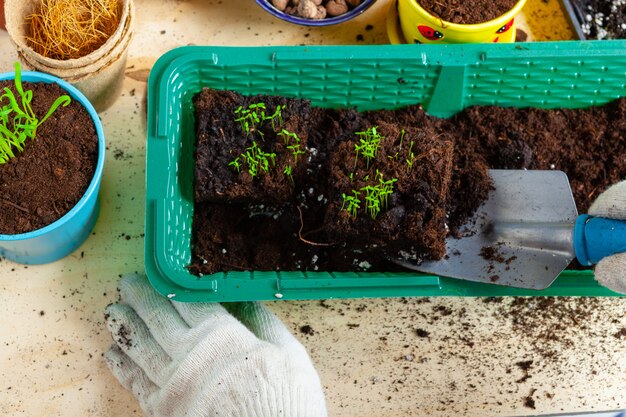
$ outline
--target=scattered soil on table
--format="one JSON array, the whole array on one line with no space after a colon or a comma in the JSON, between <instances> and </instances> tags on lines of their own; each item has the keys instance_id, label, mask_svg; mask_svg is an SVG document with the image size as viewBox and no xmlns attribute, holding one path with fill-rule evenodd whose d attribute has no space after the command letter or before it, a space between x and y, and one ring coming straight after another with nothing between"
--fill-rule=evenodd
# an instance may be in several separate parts
<instances>
[{"instance_id":1,"label":"scattered soil on table","mask_svg":"<svg viewBox=\"0 0 626 417\"><path fill-rule=\"evenodd\" d=\"M430 334L429 332L423 329L419 328L415 330L418 337L423 338L428 338Z\"/></svg>"},{"instance_id":2,"label":"scattered soil on table","mask_svg":"<svg viewBox=\"0 0 626 417\"><path fill-rule=\"evenodd\" d=\"M515 363L516 366L522 370L524 374L523 377L515 381L517 383L522 383L531 378L529 371L531 369L533 362L533 360L526 360L524 361L520 361Z\"/></svg>"},{"instance_id":3,"label":"scattered soil on table","mask_svg":"<svg viewBox=\"0 0 626 417\"><path fill-rule=\"evenodd\" d=\"M315 334L315 332L313 328L309 325L304 325L300 327L300 332L306 335L307 335L311 336Z\"/></svg>"},{"instance_id":4,"label":"scattered soil on table","mask_svg":"<svg viewBox=\"0 0 626 417\"><path fill-rule=\"evenodd\" d=\"M579 381L588 381L591 391L575 401L583 406L592 403L619 404L623 372L624 339L618 340L613 336L626 325L626 317L620 314L623 309L623 300L603 297L487 297L476 299L464 299L444 297L412 297L381 300L363 300L366 308L353 300L319 300L317 310L332 313L337 321L328 323L323 318L311 321L311 302L290 310L291 318L300 323L308 323L322 334L351 339L339 346L333 346L333 337L317 341L313 360L325 359L324 353L333 352L336 359L353 353L358 359L353 361L335 360L332 369L354 375L355 389L371 385L373 376L378 380L369 397L383 408L386 400L391 407L384 409L399 416L432 415L436 409L438 415L463 414L481 404L491 409L524 410L533 402L536 409L558 408ZM370 351L378 353L368 360L359 362L359 351L349 343L369 337ZM411 402L419 405L425 397L438 399L422 407L398 409L397 404ZM355 316L359 318L361 326L345 337L344 324L353 322ZM441 378L444 373L452 377Z\"/></svg>"},{"instance_id":5,"label":"scattered soil on table","mask_svg":"<svg viewBox=\"0 0 626 417\"><path fill-rule=\"evenodd\" d=\"M354 156L347 156L354 143L352 135L368 126L379 126L398 146L397 127L406 127L408 137L422 144L426 153L447 153L448 142L452 144L452 172L447 185L444 174L433 184L433 177L425 176L432 184L421 184L416 200L425 200L420 207L429 217L430 222L419 222L422 227L431 227L434 237L416 242L423 248L410 251L392 245L387 248L415 259L425 256L436 257L441 254L437 245L446 233L459 234L459 228L488 195L492 187L487 174L487 169L558 169L568 174L579 212L586 212L592 201L610 185L626 177L626 142L626 99L620 99L601 107L555 110L478 107L468 108L448 120L428 116L419 105L402 109L359 113L351 110L322 111L311 107L305 102L287 101L297 112L299 126L314 126L302 131L302 143L306 143L306 154L294 177L295 188L283 177L282 188L264 178L253 180L228 169L231 146L224 143L224 134L238 126L231 121L223 126L217 114L204 121L198 114L199 140L203 141L202 129L209 131L213 146L198 146L198 157L212 159L211 153L222 154L221 162L215 164L200 162L196 170L196 199L199 194L206 200L195 204L192 273L199 275L228 270L266 270L399 271L403 270L388 260L389 253L378 247L386 233L392 242L406 245L406 233L392 214L405 204L402 196L389 198L389 208L374 221L361 211L364 233L349 234L341 223L341 194L350 192L345 187L354 183L342 179L354 166ZM439 159L428 160L432 171L448 166ZM343 170L331 170L325 162L344 161ZM377 235L376 226L389 220L388 231ZM393 159L394 153L384 141L384 154ZM395 238L392 231L402 228L403 238ZM361 157L357 172L367 167ZM281 204L283 194L295 199ZM211 184L212 194L202 187L205 182ZM260 99L256 98L243 98L247 104ZM277 152L276 165L285 158ZM252 202L238 201L245 194ZM248 145L240 144L235 154ZM407 159L406 149L399 159ZM307 180L296 179L296 175L303 175ZM349 225L350 217L346 215L343 220ZM353 246L362 238L365 244ZM261 194L270 191L264 200ZM402 188L399 183L394 193Z\"/></svg>"},{"instance_id":6,"label":"scattered soil on table","mask_svg":"<svg viewBox=\"0 0 626 417\"><path fill-rule=\"evenodd\" d=\"M75 99L66 107L59 107L52 116L37 128L37 136L35 140L26 139L24 151L5 164L0 165L0 234L19 234L39 229L59 219L77 203L86 191L94 175L98 155L97 136L94 125L86 109ZM39 119L43 118L54 101L66 92L56 84L34 83L23 82L24 88L33 90L32 108ZM0 82L0 91L9 86L15 93L12 81Z\"/></svg>"},{"instance_id":7,"label":"scattered soil on table","mask_svg":"<svg viewBox=\"0 0 626 417\"><path fill-rule=\"evenodd\" d=\"M519 0L500 0L496 1L490 0L474 0L470 1L456 0L417 0L420 5L431 14L447 22L462 24L476 24L486 22L497 18L512 9Z\"/></svg>"},{"instance_id":8,"label":"scattered soil on table","mask_svg":"<svg viewBox=\"0 0 626 417\"><path fill-rule=\"evenodd\" d=\"M599 40L606 39L626 39L626 3L622 0L571 0L573 7L578 10L578 13L583 20L581 23L581 28L587 39L595 39Z\"/></svg>"},{"instance_id":9,"label":"scattered soil on table","mask_svg":"<svg viewBox=\"0 0 626 417\"><path fill-rule=\"evenodd\" d=\"M535 389L532 389L530 394L524 399L524 406L528 408L535 409L536 409L536 404L534 398L532 397L533 395L536 391Z\"/></svg>"}]
</instances>

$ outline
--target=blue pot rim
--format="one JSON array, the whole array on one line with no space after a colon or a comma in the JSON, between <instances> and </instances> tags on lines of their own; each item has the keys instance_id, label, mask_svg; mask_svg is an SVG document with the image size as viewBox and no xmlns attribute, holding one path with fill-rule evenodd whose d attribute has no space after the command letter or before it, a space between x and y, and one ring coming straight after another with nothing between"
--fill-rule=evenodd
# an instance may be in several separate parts
<instances>
[{"instance_id":1,"label":"blue pot rim","mask_svg":"<svg viewBox=\"0 0 626 417\"><path fill-rule=\"evenodd\" d=\"M321 26L327 26L345 22L361 14L373 4L377 0L365 0L358 6L346 13L342 15L318 20L301 18L302 17L293 16L280 11L270 4L270 0L256 0L256 3L272 15L282 20L299 25L320 27Z\"/></svg>"},{"instance_id":2,"label":"blue pot rim","mask_svg":"<svg viewBox=\"0 0 626 417\"><path fill-rule=\"evenodd\" d=\"M42 228L28 232L14 235L0 234L0 241L16 241L36 238L60 227L71 220L83 207L98 190L100 183L103 171L106 150L103 129L99 116L90 101L77 89L67 82L57 77L47 74L32 71L30 72L22 72L21 77L22 81L37 83L39 82L48 83L56 83L68 93L72 99L76 100L86 108L94 124L98 139L98 158L95 172L87 189L80 199L71 210L54 222ZM0 81L11 80L15 78L15 72L0 74Z\"/></svg>"}]
</instances>

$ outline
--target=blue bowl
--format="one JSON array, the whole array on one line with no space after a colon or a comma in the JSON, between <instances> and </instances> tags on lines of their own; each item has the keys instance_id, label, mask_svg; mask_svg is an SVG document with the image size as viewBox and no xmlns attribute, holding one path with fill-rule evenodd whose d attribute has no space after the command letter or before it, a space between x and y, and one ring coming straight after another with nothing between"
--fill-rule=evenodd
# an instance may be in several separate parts
<instances>
[{"instance_id":1,"label":"blue bowl","mask_svg":"<svg viewBox=\"0 0 626 417\"><path fill-rule=\"evenodd\" d=\"M296 16L293 16L279 10L274 7L269 0L256 0L257 4L271 14L280 19L295 24L309 26L327 26L345 22L361 14L373 4L377 0L365 0L358 6L344 14L339 16L331 17L317 20L311 19L307 19Z\"/></svg>"},{"instance_id":2,"label":"blue bowl","mask_svg":"<svg viewBox=\"0 0 626 417\"><path fill-rule=\"evenodd\" d=\"M0 234L0 256L22 264L42 264L52 262L67 256L81 245L88 237L96 222L99 211L99 204L98 193L102 177L105 155L105 144L102 126L97 113L87 98L78 90L66 82L56 77L38 72L23 72L22 81L34 82L55 83L61 86L73 99L78 101L85 107L94 123L98 139L98 158L95 173L85 193L73 208L61 218L50 224L40 229L25 233L12 235ZM0 74L0 81L14 79L14 73Z\"/></svg>"}]
</instances>

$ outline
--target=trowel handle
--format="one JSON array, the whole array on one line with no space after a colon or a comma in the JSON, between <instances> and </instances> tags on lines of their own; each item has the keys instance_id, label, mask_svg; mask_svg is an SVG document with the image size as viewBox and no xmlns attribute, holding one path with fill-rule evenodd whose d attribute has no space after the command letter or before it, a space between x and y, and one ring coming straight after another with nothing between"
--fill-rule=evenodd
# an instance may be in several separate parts
<instances>
[{"instance_id":1,"label":"trowel handle","mask_svg":"<svg viewBox=\"0 0 626 417\"><path fill-rule=\"evenodd\" d=\"M626 220L619 220L597 217L593 217L585 214L578 217L574 228L574 248L577 259L583 265L587 266L595 264L604 258L617 253L626 252Z\"/></svg>"}]
</instances>

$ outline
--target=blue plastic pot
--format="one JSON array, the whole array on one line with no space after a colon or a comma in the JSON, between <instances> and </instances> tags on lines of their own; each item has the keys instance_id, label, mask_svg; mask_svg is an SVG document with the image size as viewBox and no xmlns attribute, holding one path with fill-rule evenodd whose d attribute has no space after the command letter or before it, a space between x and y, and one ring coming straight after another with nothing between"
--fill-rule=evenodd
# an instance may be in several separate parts
<instances>
[{"instance_id":1,"label":"blue plastic pot","mask_svg":"<svg viewBox=\"0 0 626 417\"><path fill-rule=\"evenodd\" d=\"M76 249L87 239L96 222L99 211L99 202L98 193L102 177L105 155L105 144L102 126L96 111L86 97L78 90L66 82L54 76L36 72L22 72L22 81L33 82L55 83L59 85L75 100L81 103L89 113L94 124L98 138L98 159L95 172L90 184L85 193L73 208L58 220L40 229L25 233L13 235L6 235L0 234L0 256L13 261L24 264L42 264L52 262L65 257ZM14 73L0 74L0 81L14 79Z\"/></svg>"},{"instance_id":2,"label":"blue plastic pot","mask_svg":"<svg viewBox=\"0 0 626 417\"><path fill-rule=\"evenodd\" d=\"M271 14L280 19L295 24L309 26L327 26L345 22L361 14L373 4L377 0L365 0L359 5L353 9L350 10L346 13L338 16L325 18L320 20L310 19L290 15L277 9L272 5L271 0L256 0L257 4Z\"/></svg>"}]
</instances>

